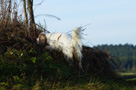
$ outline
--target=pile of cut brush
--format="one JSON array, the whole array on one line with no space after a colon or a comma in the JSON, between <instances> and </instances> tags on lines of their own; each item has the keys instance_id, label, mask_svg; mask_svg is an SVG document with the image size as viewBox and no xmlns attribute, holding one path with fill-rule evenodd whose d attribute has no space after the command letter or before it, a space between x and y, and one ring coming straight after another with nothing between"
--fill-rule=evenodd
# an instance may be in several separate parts
<instances>
[{"instance_id":1,"label":"pile of cut brush","mask_svg":"<svg viewBox=\"0 0 136 90\"><path fill-rule=\"evenodd\" d=\"M110 55L105 52L102 51L95 48L91 48L89 47L83 46L83 53L82 51L83 55L83 58L82 63L83 67L86 72L91 73L97 75L101 75L99 74L103 75L101 74L111 77L116 74L114 73L113 69L113 66L117 64L113 61L113 60Z\"/></svg>"},{"instance_id":2,"label":"pile of cut brush","mask_svg":"<svg viewBox=\"0 0 136 90\"><path fill-rule=\"evenodd\" d=\"M24 50L28 51L33 48L33 49L38 47L39 53L40 54L45 51L48 51L53 59L59 63L61 63L61 62L56 60L63 60L62 62L66 62L65 61L62 53L54 50L54 51L51 52L45 49L44 48L43 50L44 46L40 46L36 45L35 41L35 37L28 37L28 34L26 28L27 28L23 23L17 22L19 23L10 23L5 27L4 28L2 24L0 24L0 54L3 54L8 51L6 50L9 48L20 50ZM89 73L91 73L95 75L103 74L108 76L113 75L112 66L110 63L111 63L112 59L108 54L102 51L92 48L85 46L83 46L83 52L82 50L83 55L82 64L84 72ZM37 33L38 36L39 32L39 30ZM36 53L35 55L37 55Z\"/></svg>"},{"instance_id":3,"label":"pile of cut brush","mask_svg":"<svg viewBox=\"0 0 136 90\"><path fill-rule=\"evenodd\" d=\"M29 27L24 24L24 22L18 21L14 22L16 21L9 21L7 25L4 20L2 21L1 19L0 24L0 54L1 54L7 51L5 50L10 47L11 48L20 49L24 50L22 49L30 49L32 46L34 42L35 44L36 33L35 36L32 29L34 28ZM41 32L40 30L37 30L37 34Z\"/></svg>"},{"instance_id":4,"label":"pile of cut brush","mask_svg":"<svg viewBox=\"0 0 136 90\"><path fill-rule=\"evenodd\" d=\"M112 58L112 56L103 51L99 50L98 49L85 46L83 46L83 50L82 52L83 56L82 61L83 71L84 73L88 73L94 75L105 75L109 77L113 77L115 76L115 72L113 71L113 67L117 66L116 65L116 64ZM53 56L51 57L59 63L63 62L65 61L63 57L64 57L62 53L54 50L55 51L50 52L49 50L51 56ZM57 61L58 60L64 60L62 61Z\"/></svg>"}]
</instances>

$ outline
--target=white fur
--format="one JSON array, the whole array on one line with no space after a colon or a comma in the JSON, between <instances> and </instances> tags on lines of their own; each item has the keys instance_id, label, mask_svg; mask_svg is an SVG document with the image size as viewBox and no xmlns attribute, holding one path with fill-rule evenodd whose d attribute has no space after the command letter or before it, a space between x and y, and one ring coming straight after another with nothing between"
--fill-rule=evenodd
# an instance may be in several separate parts
<instances>
[{"instance_id":1,"label":"white fur","mask_svg":"<svg viewBox=\"0 0 136 90\"><path fill-rule=\"evenodd\" d=\"M70 34L60 33L48 33L42 32L42 34L45 34L47 38L47 42L49 45L45 47L52 50L53 49L59 50L63 52L67 61L70 63L70 66L73 62L73 57L74 57L78 60L79 68L82 69L82 63L81 65L82 56L82 52L81 54L82 48L81 37L81 33L82 29L81 27L77 27L73 32L72 37ZM37 40L37 44L39 40L39 39L38 37Z\"/></svg>"}]
</instances>

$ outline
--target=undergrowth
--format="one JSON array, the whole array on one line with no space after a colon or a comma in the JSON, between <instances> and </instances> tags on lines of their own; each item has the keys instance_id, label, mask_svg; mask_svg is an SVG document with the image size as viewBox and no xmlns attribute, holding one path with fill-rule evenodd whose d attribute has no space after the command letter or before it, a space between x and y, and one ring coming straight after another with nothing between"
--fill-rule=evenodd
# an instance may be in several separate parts
<instances>
[{"instance_id":1,"label":"undergrowth","mask_svg":"<svg viewBox=\"0 0 136 90\"><path fill-rule=\"evenodd\" d=\"M83 72L79 70L75 67L70 67L64 59L64 57L62 53L54 50L50 51L46 49L45 50L45 46L41 46L36 44L35 42L36 36L37 35L42 31L38 29L35 36L33 33L33 28L24 25L24 23L20 21L11 21L5 24L5 21L0 21L0 90L32 90L38 90L59 89L68 89L73 90L77 89L82 90L84 89L89 90L89 89L94 90L121 90L119 89L126 90L132 90L136 89L134 82L130 84L122 79L120 79L112 69L112 67L111 63L115 63L114 62L110 56L106 53L102 51L95 49L93 49L89 47L83 46L83 58L82 63L84 72ZM30 33L28 33L28 29Z\"/></svg>"},{"instance_id":2,"label":"undergrowth","mask_svg":"<svg viewBox=\"0 0 136 90\"><path fill-rule=\"evenodd\" d=\"M57 63L53 60L51 56L49 56L48 52L41 52L32 48L28 51L24 50L22 51L14 49L9 49L4 53L5 54L0 56L0 78L1 82L6 82L5 85L9 88L15 84L26 85L30 86L30 87L34 85L36 81L40 81L47 80L51 81L54 80L66 79L71 76L70 68L64 65Z\"/></svg>"}]
</instances>

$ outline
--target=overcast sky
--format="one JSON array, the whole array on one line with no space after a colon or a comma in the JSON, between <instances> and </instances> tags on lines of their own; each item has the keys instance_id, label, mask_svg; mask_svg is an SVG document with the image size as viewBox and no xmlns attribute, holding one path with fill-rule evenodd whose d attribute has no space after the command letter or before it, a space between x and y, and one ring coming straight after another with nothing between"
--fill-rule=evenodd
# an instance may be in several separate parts
<instances>
[{"instance_id":1,"label":"overcast sky","mask_svg":"<svg viewBox=\"0 0 136 90\"><path fill-rule=\"evenodd\" d=\"M65 32L65 33L73 29L82 25L87 25L85 24L91 23L91 25L85 27L86 29L83 33L88 35L83 35L84 39L83 42L84 44L92 46L100 44L123 44L127 43L136 45L136 0L44 0L44 2L34 10L35 14L35 16L43 14L50 14L58 17L62 19L60 20L58 20L53 18L42 16L36 17L36 21L37 23L41 22L44 26L44 20L46 21L47 29L51 32ZM39 3L42 0L34 0L34 5Z\"/></svg>"}]
</instances>

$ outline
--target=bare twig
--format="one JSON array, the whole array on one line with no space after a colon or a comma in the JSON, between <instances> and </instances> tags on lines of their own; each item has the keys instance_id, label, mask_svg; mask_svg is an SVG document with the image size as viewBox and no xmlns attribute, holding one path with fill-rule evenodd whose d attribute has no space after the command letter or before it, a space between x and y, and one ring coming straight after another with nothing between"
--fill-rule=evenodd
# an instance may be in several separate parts
<instances>
[{"instance_id":1,"label":"bare twig","mask_svg":"<svg viewBox=\"0 0 136 90\"><path fill-rule=\"evenodd\" d=\"M58 17L53 15L47 14L41 14L36 16L35 17L35 18L40 16L44 16L54 18L58 20L62 20Z\"/></svg>"},{"instance_id":2,"label":"bare twig","mask_svg":"<svg viewBox=\"0 0 136 90\"><path fill-rule=\"evenodd\" d=\"M40 6L43 2L45 0L43 0L39 3L34 5L35 6L34 11L36 10L38 6Z\"/></svg>"},{"instance_id":3,"label":"bare twig","mask_svg":"<svg viewBox=\"0 0 136 90\"><path fill-rule=\"evenodd\" d=\"M48 33L50 33L50 32L41 26L37 24L36 25L41 28Z\"/></svg>"}]
</instances>

